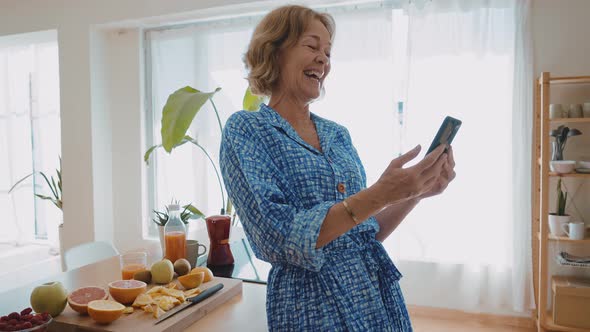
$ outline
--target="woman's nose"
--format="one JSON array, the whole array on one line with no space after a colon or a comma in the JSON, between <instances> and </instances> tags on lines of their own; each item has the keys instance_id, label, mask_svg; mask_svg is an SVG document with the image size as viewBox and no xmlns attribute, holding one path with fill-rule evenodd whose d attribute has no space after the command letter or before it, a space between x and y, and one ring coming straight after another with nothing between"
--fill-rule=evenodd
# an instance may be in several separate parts
<instances>
[{"instance_id":1,"label":"woman's nose","mask_svg":"<svg viewBox=\"0 0 590 332\"><path fill-rule=\"evenodd\" d=\"M321 53L316 57L316 61L321 64L327 64L329 63L329 59L325 54Z\"/></svg>"}]
</instances>

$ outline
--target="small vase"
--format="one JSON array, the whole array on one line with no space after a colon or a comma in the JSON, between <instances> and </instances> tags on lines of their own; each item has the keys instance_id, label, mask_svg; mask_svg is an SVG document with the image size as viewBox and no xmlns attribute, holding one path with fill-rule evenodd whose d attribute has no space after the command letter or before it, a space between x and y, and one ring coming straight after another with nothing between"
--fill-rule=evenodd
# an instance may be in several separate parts
<instances>
[{"instance_id":1,"label":"small vase","mask_svg":"<svg viewBox=\"0 0 590 332\"><path fill-rule=\"evenodd\" d=\"M558 142L553 141L555 142L552 142L552 155L551 160L563 160L563 151L560 147L560 143L559 145Z\"/></svg>"},{"instance_id":2,"label":"small vase","mask_svg":"<svg viewBox=\"0 0 590 332\"><path fill-rule=\"evenodd\" d=\"M234 258L231 251L229 242L231 225L231 217L228 215L218 215L212 216L206 218L207 229L210 242L209 254L208 256L207 265L217 266L224 265L230 265L234 263Z\"/></svg>"}]
</instances>

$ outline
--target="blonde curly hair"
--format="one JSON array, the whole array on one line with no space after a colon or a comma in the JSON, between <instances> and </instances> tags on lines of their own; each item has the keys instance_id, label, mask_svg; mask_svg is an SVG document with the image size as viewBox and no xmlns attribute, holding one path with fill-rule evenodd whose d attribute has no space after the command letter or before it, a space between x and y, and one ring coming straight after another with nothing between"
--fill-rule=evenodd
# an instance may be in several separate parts
<instances>
[{"instance_id":1,"label":"blonde curly hair","mask_svg":"<svg viewBox=\"0 0 590 332\"><path fill-rule=\"evenodd\" d=\"M266 15L257 26L252 36L248 49L243 58L248 74L247 78L252 92L258 95L270 96L272 91L280 76L279 63L279 51L283 48L291 47L299 40L312 20L317 19L325 26L333 41L335 32L335 23L333 17L326 13L321 13L306 7L295 5L290 5L277 8Z\"/></svg>"}]
</instances>

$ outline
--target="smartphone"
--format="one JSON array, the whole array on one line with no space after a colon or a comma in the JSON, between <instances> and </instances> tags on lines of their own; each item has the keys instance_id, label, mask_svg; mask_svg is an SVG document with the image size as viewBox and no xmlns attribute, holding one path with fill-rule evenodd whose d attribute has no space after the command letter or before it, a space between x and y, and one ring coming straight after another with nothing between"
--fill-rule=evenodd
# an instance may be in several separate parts
<instances>
[{"instance_id":1,"label":"smartphone","mask_svg":"<svg viewBox=\"0 0 590 332\"><path fill-rule=\"evenodd\" d=\"M462 123L462 121L449 116L446 116L441 125L439 129L426 154L430 153L434 150L441 144L446 144L450 145L454 138Z\"/></svg>"}]
</instances>

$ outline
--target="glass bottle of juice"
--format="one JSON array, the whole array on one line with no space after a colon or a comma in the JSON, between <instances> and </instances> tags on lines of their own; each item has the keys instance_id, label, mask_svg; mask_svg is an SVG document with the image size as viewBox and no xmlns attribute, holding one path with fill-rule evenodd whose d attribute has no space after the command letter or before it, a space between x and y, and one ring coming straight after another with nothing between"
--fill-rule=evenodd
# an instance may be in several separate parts
<instances>
[{"instance_id":1,"label":"glass bottle of juice","mask_svg":"<svg viewBox=\"0 0 590 332\"><path fill-rule=\"evenodd\" d=\"M169 217L164 229L165 237L165 258L169 259L173 263L180 258L186 258L186 228L180 217L180 206L177 204L172 204L168 206L169 213Z\"/></svg>"}]
</instances>

